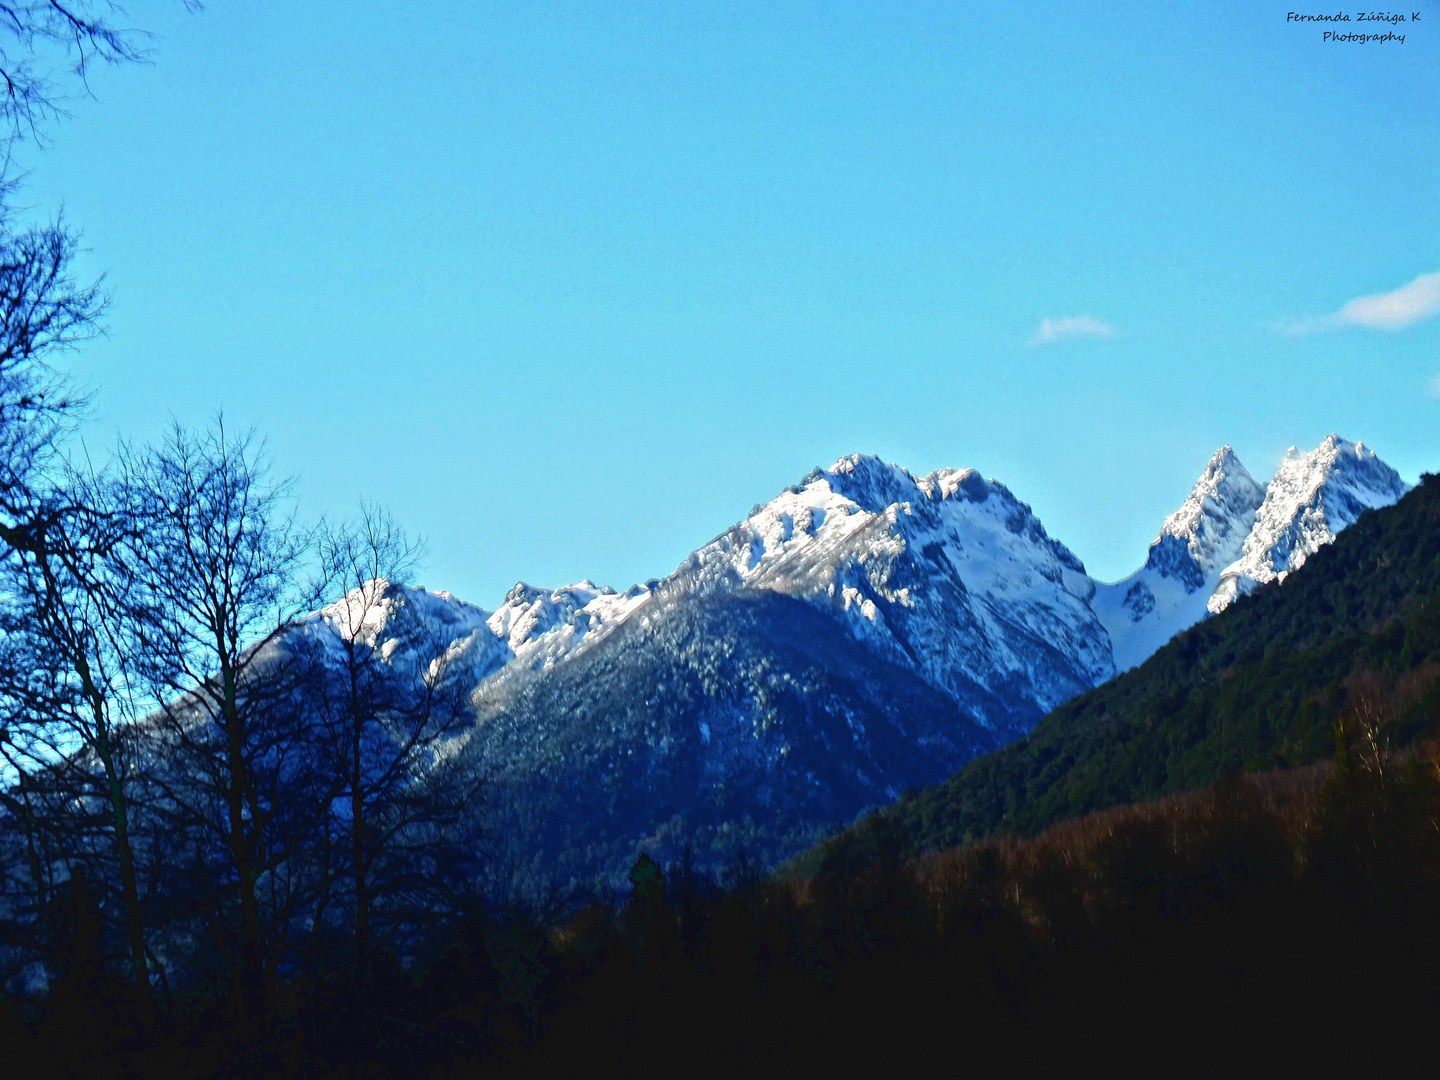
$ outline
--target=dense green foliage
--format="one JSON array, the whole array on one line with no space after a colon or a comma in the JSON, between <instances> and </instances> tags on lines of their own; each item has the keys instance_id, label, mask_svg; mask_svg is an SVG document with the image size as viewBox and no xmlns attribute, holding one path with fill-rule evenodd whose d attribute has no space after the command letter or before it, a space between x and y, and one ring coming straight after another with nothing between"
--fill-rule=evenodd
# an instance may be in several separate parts
<instances>
[{"instance_id":1,"label":"dense green foliage","mask_svg":"<svg viewBox=\"0 0 1440 1080\"><path fill-rule=\"evenodd\" d=\"M1303 764L1329 756L1335 722L1349 706L1361 673L1376 673L1401 710L1396 735L1411 740L1440 715L1440 550L1440 477L1431 475L1395 506L1368 513L1281 584L1270 584L1177 637L1142 665L1052 711L1026 738L969 764L953 777L884 811L900 825L911 849L943 848L993 834L1031 835L1067 817L1201 787L1230 774ZM804 857L801 865L813 865L819 852Z\"/></svg>"}]
</instances>

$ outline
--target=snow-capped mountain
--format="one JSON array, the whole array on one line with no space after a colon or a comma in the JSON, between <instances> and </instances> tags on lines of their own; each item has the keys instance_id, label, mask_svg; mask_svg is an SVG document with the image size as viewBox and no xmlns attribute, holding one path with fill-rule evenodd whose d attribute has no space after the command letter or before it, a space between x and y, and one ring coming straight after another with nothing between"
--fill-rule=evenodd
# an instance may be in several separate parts
<instances>
[{"instance_id":1,"label":"snow-capped mountain","mask_svg":"<svg viewBox=\"0 0 1440 1080\"><path fill-rule=\"evenodd\" d=\"M602 863L626 866L640 837L705 853L742 845L768 859L782 856L865 807L892 800L907 787L939 779L976 754L1023 734L1050 708L1113 674L1109 641L1089 602L1094 586L1082 565L1007 488L970 470L943 470L922 478L873 457L850 456L809 475L688 558L671 576L620 593L585 583L552 592L518 585L485 623L512 659L479 682L474 697L479 723L469 744L477 766L495 778L502 832L527 838L513 854L535 878L590 874Z\"/></svg>"},{"instance_id":2,"label":"snow-capped mountain","mask_svg":"<svg viewBox=\"0 0 1440 1080\"><path fill-rule=\"evenodd\" d=\"M488 627L504 644L510 659L529 669L547 670L582 647L593 645L650 598L650 586L636 585L621 593L608 586L598 586L588 580L552 591L519 583L510 590L503 602L487 620Z\"/></svg>"},{"instance_id":3,"label":"snow-capped mountain","mask_svg":"<svg viewBox=\"0 0 1440 1080\"><path fill-rule=\"evenodd\" d=\"M1080 561L1009 490L971 470L943 470L922 478L873 457L850 456L811 474L692 555L670 576L620 592L585 582L553 591L517 584L493 613L423 590L376 583L311 617L311 634L358 637L398 664L428 635L428 651L466 664L477 721L463 752L492 781L497 827L532 880L569 879L628 865L636 843L693 844L703 857L741 845L765 858L780 858L867 806L892 800L908 787L940 779L975 755L1024 733L1051 707L1113 674L1109 639L1090 605L1094 586Z\"/></svg>"},{"instance_id":4,"label":"snow-capped mountain","mask_svg":"<svg viewBox=\"0 0 1440 1080\"><path fill-rule=\"evenodd\" d=\"M1237 560L1224 570L1220 583L1208 605L1210 612L1220 612L1237 597L1264 583L1279 579L1303 565L1307 558L1357 519L1364 510L1392 505L1409 489L1396 472L1362 443L1351 443L1332 433L1315 450L1305 454L1292 447L1267 487L1265 497Z\"/></svg>"},{"instance_id":5,"label":"snow-capped mountain","mask_svg":"<svg viewBox=\"0 0 1440 1080\"><path fill-rule=\"evenodd\" d=\"M1235 598L1268 581L1282 579L1366 510L1394 504L1409 488L1396 473L1365 446L1331 435L1309 454L1292 447L1272 479L1262 489L1227 445L1217 451L1181 508L1167 518L1143 568L1117 583L1098 585L1093 604L1110 637L1117 671L1137 666L1174 635L1231 604Z\"/></svg>"},{"instance_id":6,"label":"snow-capped mountain","mask_svg":"<svg viewBox=\"0 0 1440 1080\"><path fill-rule=\"evenodd\" d=\"M353 589L337 601L303 619L297 629L308 641L338 662L342 659L344 642L352 641L374 651L384 664L395 669L413 672L442 661L463 668L467 678L478 684L514 659L505 642L494 634L487 623L490 614L445 592L432 592L420 587L398 585L379 577Z\"/></svg>"},{"instance_id":7,"label":"snow-capped mountain","mask_svg":"<svg viewBox=\"0 0 1440 1080\"><path fill-rule=\"evenodd\" d=\"M534 885L613 874L630 864L639 845L667 857L687 845L712 864L741 848L768 861L782 858L863 809L951 773L972 757L1022 735L1055 706L1134 664L1247 588L1289 572L1369 507L1394 503L1406 487L1372 452L1333 436L1311 454L1292 453L1266 488L1257 483L1228 446L1217 452L1181 507L1165 521L1142 567L1120 583L1100 584L1006 487L967 468L920 475L859 454L816 470L687 558L673 574L621 592L586 581L552 591L518 583L492 613L440 594L379 583L383 604L357 594L311 617L311 633L357 633L397 662L421 638L465 665L477 722L459 750L490 781L496 833L509 843L509 872Z\"/></svg>"},{"instance_id":8,"label":"snow-capped mountain","mask_svg":"<svg viewBox=\"0 0 1440 1080\"><path fill-rule=\"evenodd\" d=\"M852 455L813 473L689 558L672 579L689 589L740 588L764 589L796 597L829 611L859 639L891 661L910 667L937 688L953 693L961 682L977 683L993 693L1022 695L1046 710L1114 674L1107 641L1089 602L1095 588L1078 557L1047 534L1030 509L1001 484L983 479L975 470L942 470L921 478L872 456Z\"/></svg>"},{"instance_id":9,"label":"snow-capped mountain","mask_svg":"<svg viewBox=\"0 0 1440 1080\"><path fill-rule=\"evenodd\" d=\"M1002 485L971 470L943 470L922 478L873 457L853 455L815 472L691 555L671 576L620 592L588 582L551 591L517 583L485 624L502 643L506 663L481 690L480 698L492 702L600 641L662 592L673 599L756 589L798 598L834 616L850 633L890 662L910 668L942 692L955 696L977 685L992 694L1045 710L1114 673L1104 632L1089 604L1094 585L1073 553L1047 535L1038 519ZM1014 716L985 714L974 719L988 728L1011 728Z\"/></svg>"},{"instance_id":10,"label":"snow-capped mountain","mask_svg":"<svg viewBox=\"0 0 1440 1080\"><path fill-rule=\"evenodd\" d=\"M1126 670L1139 664L1175 634L1208 616L1208 605L1226 567L1238 558L1265 496L1265 489L1256 482L1228 445L1216 452L1182 506L1166 519L1141 569L1117 583L1098 585L1093 604L1111 639L1116 670Z\"/></svg>"}]
</instances>

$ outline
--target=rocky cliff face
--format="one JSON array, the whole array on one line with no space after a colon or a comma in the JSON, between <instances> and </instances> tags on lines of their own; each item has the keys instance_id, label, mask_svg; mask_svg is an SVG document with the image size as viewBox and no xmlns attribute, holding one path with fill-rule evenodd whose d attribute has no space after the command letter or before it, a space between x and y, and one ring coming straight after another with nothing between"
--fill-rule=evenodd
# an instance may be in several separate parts
<instances>
[{"instance_id":1,"label":"rocky cliff face","mask_svg":"<svg viewBox=\"0 0 1440 1080\"><path fill-rule=\"evenodd\" d=\"M1268 581L1282 579L1368 509L1392 505L1409 489L1396 472L1362 443L1351 443L1332 433L1316 450L1304 454L1293 446L1267 487L1264 501L1237 560L1225 569L1207 608L1214 613L1222 610L1237 597Z\"/></svg>"},{"instance_id":2,"label":"rocky cliff face","mask_svg":"<svg viewBox=\"0 0 1440 1080\"><path fill-rule=\"evenodd\" d=\"M1151 546L1144 566L1118 583L1098 585L1093 605L1112 641L1114 665L1122 671L1138 665L1171 637L1209 614L1207 605L1226 567L1239 556L1265 495L1265 488L1256 482L1228 445L1216 452L1182 506L1167 518Z\"/></svg>"},{"instance_id":3,"label":"rocky cliff face","mask_svg":"<svg viewBox=\"0 0 1440 1080\"><path fill-rule=\"evenodd\" d=\"M1137 666L1175 634L1231 604L1235 598L1265 582L1282 578L1357 518L1363 510L1394 504L1408 489L1397 473L1365 447L1332 434L1315 450L1304 454L1293 447L1267 486L1258 485L1228 446L1217 451L1181 508L1167 519L1142 568L1122 581L1098 586L1094 606L1112 641L1114 661L1119 671Z\"/></svg>"}]
</instances>

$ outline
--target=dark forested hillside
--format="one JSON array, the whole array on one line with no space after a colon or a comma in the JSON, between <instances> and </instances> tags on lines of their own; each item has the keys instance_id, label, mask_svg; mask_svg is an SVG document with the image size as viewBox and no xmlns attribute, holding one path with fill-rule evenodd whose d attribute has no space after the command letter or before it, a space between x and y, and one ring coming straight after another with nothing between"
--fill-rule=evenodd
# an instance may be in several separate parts
<instances>
[{"instance_id":1,"label":"dark forested hillside","mask_svg":"<svg viewBox=\"0 0 1440 1080\"><path fill-rule=\"evenodd\" d=\"M971 763L946 782L907 797L885 814L900 823L912 849L941 848L993 834L1029 835L1070 816L1204 786L1230 774L1312 762L1333 752L1335 722L1361 699L1386 716L1390 738L1403 743L1429 731L1440 717L1440 477L1429 475L1396 506L1368 513L1281 584L1271 584L1179 636L1141 666L1055 709L1024 739Z\"/></svg>"}]
</instances>

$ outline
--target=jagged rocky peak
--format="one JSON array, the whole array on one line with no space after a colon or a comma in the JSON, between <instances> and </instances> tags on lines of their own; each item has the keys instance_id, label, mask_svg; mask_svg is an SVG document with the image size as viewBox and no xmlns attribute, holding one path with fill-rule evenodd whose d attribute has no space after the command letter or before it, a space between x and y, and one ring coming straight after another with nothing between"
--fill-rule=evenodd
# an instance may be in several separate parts
<instances>
[{"instance_id":1,"label":"jagged rocky peak","mask_svg":"<svg viewBox=\"0 0 1440 1080\"><path fill-rule=\"evenodd\" d=\"M488 629L488 613L445 592L432 592L424 588L389 581L382 577L370 580L301 621L296 630L334 656L340 655L343 643L354 642L376 650L387 664L401 667L415 663L429 663L442 652L454 663L465 665L477 681L507 661L510 655Z\"/></svg>"},{"instance_id":2,"label":"jagged rocky peak","mask_svg":"<svg viewBox=\"0 0 1440 1080\"><path fill-rule=\"evenodd\" d=\"M1237 597L1266 582L1283 578L1357 519L1364 510L1391 505L1404 495L1409 486L1369 448L1331 433L1316 449L1307 453L1292 446L1272 479L1238 559L1226 568L1208 606L1213 613L1224 609Z\"/></svg>"},{"instance_id":3,"label":"jagged rocky peak","mask_svg":"<svg viewBox=\"0 0 1440 1080\"><path fill-rule=\"evenodd\" d=\"M994 495L998 504L985 508L984 514L1002 519L1007 532L1038 544L1068 568L1084 574L1083 563L1066 546L1050 537L1029 505L1019 500L1004 484L992 478L986 479L974 468L943 468L921 477L897 465L885 463L872 455L851 455L840 459L827 470L816 470L807 480L827 480L831 489L871 513L881 513L890 508L907 506L914 510L918 504L945 504L940 512L972 519L977 511L964 509L965 504L984 504Z\"/></svg>"},{"instance_id":4,"label":"jagged rocky peak","mask_svg":"<svg viewBox=\"0 0 1440 1080\"><path fill-rule=\"evenodd\" d=\"M897 555L907 542L936 529L965 532L978 527L1007 538L1006 543L1029 545L1043 553L1042 560L1055 565L1046 572L1050 581L1068 573L1065 588L1089 596L1083 563L1066 546L1050 537L1029 506L1016 498L1001 482L985 479L974 469L941 469L922 477L872 455L844 456L827 469L817 469L767 503L755 506L748 517L688 558L675 576L691 578L693 584L714 584L719 577L730 582L777 587L781 579L793 576L801 563L834 565L863 550L868 562L884 554ZM954 553L963 562L974 562L984 548L963 554L963 541ZM986 573L1000 568L987 562Z\"/></svg>"},{"instance_id":5,"label":"jagged rocky peak","mask_svg":"<svg viewBox=\"0 0 1440 1080\"><path fill-rule=\"evenodd\" d=\"M383 631L403 593L403 587L394 585L383 577L377 577L351 590L338 600L307 617L306 624L317 629L326 627L341 639L373 643L377 635Z\"/></svg>"},{"instance_id":6,"label":"jagged rocky peak","mask_svg":"<svg viewBox=\"0 0 1440 1080\"><path fill-rule=\"evenodd\" d=\"M1308 454L1292 448L1267 486L1258 484L1227 445L1214 455L1183 505L1166 520L1142 568L1124 580L1097 588L1094 606L1112 640L1117 669L1136 667L1175 634L1229 605L1236 597L1266 581L1285 576L1369 508L1391 505L1407 490L1397 474L1366 447L1332 435Z\"/></svg>"},{"instance_id":7,"label":"jagged rocky peak","mask_svg":"<svg viewBox=\"0 0 1440 1080\"><path fill-rule=\"evenodd\" d=\"M571 650L596 631L607 630L646 600L650 593L648 587L636 585L622 593L609 586L599 586L587 579L552 591L520 582L510 589L504 601L488 619L489 630L506 644L517 658L541 649L552 662L559 655Z\"/></svg>"},{"instance_id":8,"label":"jagged rocky peak","mask_svg":"<svg viewBox=\"0 0 1440 1080\"><path fill-rule=\"evenodd\" d=\"M420 586L405 585L379 577L353 589L340 599L309 616L307 623L329 626L338 636L372 643L395 631L397 621L422 622L438 632L442 630L456 637L466 636L485 626L488 615L484 610L459 599L448 592L431 592Z\"/></svg>"},{"instance_id":9,"label":"jagged rocky peak","mask_svg":"<svg viewBox=\"0 0 1440 1080\"><path fill-rule=\"evenodd\" d=\"M1215 452L1184 503L1164 521L1160 534L1150 548L1145 568L1182 583L1187 593L1193 593L1238 556L1265 496L1265 489L1255 481L1228 444Z\"/></svg>"},{"instance_id":10,"label":"jagged rocky peak","mask_svg":"<svg viewBox=\"0 0 1440 1080\"><path fill-rule=\"evenodd\" d=\"M858 639L887 659L918 671L930 684L960 696L976 686L1047 708L1114 673L1108 640L1088 604L1094 588L1078 556L1048 535L1037 517L1005 487L971 469L942 469L923 477L869 455L850 455L813 472L691 556L675 575L686 591L732 588L764 589L803 599L834 614Z\"/></svg>"},{"instance_id":11,"label":"jagged rocky peak","mask_svg":"<svg viewBox=\"0 0 1440 1080\"><path fill-rule=\"evenodd\" d=\"M1027 505L1022 503L1000 482L985 478L974 468L943 468L921 477L898 465L886 462L873 455L852 454L841 458L827 469L814 469L795 490L824 480L832 491L850 500L869 513L878 513L893 505L913 502L919 499L935 502L953 499L981 504L994 493L1022 509L1028 520L1038 523Z\"/></svg>"},{"instance_id":12,"label":"jagged rocky peak","mask_svg":"<svg viewBox=\"0 0 1440 1080\"><path fill-rule=\"evenodd\" d=\"M850 500L866 512L877 513L894 504L909 501L915 497L917 489L917 478L904 467L885 462L875 455L852 454L842 457L826 470L814 470L802 483L807 486L821 480L825 480L832 491Z\"/></svg>"}]
</instances>

